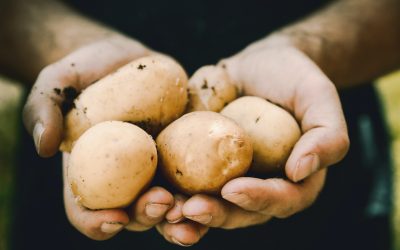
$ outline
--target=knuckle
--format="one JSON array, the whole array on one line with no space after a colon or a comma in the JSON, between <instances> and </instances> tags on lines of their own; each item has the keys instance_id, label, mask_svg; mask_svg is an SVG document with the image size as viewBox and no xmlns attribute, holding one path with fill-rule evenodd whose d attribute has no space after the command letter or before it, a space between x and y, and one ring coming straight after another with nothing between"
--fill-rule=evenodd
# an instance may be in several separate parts
<instances>
[{"instance_id":1,"label":"knuckle","mask_svg":"<svg viewBox=\"0 0 400 250\"><path fill-rule=\"evenodd\" d=\"M80 232L87 237L93 240L102 241L110 238L114 236L112 235L101 232L100 227L91 223L86 223L83 221L72 221L70 220L73 226Z\"/></svg>"},{"instance_id":2,"label":"knuckle","mask_svg":"<svg viewBox=\"0 0 400 250\"><path fill-rule=\"evenodd\" d=\"M233 224L231 220L230 221L230 216L227 215L227 213L211 222L215 225L214 226L224 229L233 229L237 228L237 226Z\"/></svg>"},{"instance_id":3,"label":"knuckle","mask_svg":"<svg viewBox=\"0 0 400 250\"><path fill-rule=\"evenodd\" d=\"M40 72L38 76L38 79L42 79L47 77L53 75L55 71L57 71L58 66L57 65L59 64L53 63L55 64L51 64L44 67Z\"/></svg>"},{"instance_id":4,"label":"knuckle","mask_svg":"<svg viewBox=\"0 0 400 250\"><path fill-rule=\"evenodd\" d=\"M297 201L297 202L282 208L281 207L279 211L277 211L276 216L277 218L284 219L290 217L295 214L304 210L311 206L315 201L317 197L317 195L309 195L311 196L304 197L299 201Z\"/></svg>"},{"instance_id":5,"label":"knuckle","mask_svg":"<svg viewBox=\"0 0 400 250\"><path fill-rule=\"evenodd\" d=\"M276 213L275 217L282 219L285 219L291 216L297 212L295 208L293 206L289 206L285 208L281 208L279 212Z\"/></svg>"},{"instance_id":6,"label":"knuckle","mask_svg":"<svg viewBox=\"0 0 400 250\"><path fill-rule=\"evenodd\" d=\"M346 155L350 147L350 141L349 136L347 132L343 132L339 134L338 133L337 137L339 148L340 154L342 158Z\"/></svg>"},{"instance_id":7,"label":"knuckle","mask_svg":"<svg viewBox=\"0 0 400 250\"><path fill-rule=\"evenodd\" d=\"M232 223L226 223L228 222L221 224L219 227L223 229L230 230L232 230L238 228L238 226Z\"/></svg>"}]
</instances>

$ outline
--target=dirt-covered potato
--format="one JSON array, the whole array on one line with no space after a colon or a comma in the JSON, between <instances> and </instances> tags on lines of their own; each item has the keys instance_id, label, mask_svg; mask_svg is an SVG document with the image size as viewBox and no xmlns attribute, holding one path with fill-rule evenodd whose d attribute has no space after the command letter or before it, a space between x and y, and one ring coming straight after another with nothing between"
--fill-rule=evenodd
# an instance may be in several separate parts
<instances>
[{"instance_id":1,"label":"dirt-covered potato","mask_svg":"<svg viewBox=\"0 0 400 250\"><path fill-rule=\"evenodd\" d=\"M61 150L69 152L73 144L79 137L82 133L92 126L100 122L114 120L131 122L143 128L150 134L154 134L162 128L180 116L184 112L187 102L187 76L183 68L176 61L166 56L157 55L140 58L124 66L113 73L103 78L83 91L74 102L74 108L69 112L65 118L65 132Z\"/></svg>"},{"instance_id":2,"label":"dirt-covered potato","mask_svg":"<svg viewBox=\"0 0 400 250\"><path fill-rule=\"evenodd\" d=\"M244 175L247 171L251 163L253 151L250 139L240 127L233 121L217 113L208 111L200 111L187 114L172 123L160 133L156 141L160 160L160 166L167 179L182 192L189 194L203 193L218 194L225 183L234 178Z\"/></svg>"},{"instance_id":3,"label":"dirt-covered potato","mask_svg":"<svg viewBox=\"0 0 400 250\"><path fill-rule=\"evenodd\" d=\"M247 96L239 98L228 105L221 111L221 114L234 120L242 127L251 138L253 144L254 152L252 170L264 173L275 172L282 169L295 144L301 136L301 131L295 119L285 110L259 97Z\"/></svg>"},{"instance_id":4,"label":"dirt-covered potato","mask_svg":"<svg viewBox=\"0 0 400 250\"><path fill-rule=\"evenodd\" d=\"M189 102L187 112L207 110L210 111L218 112L227 104L236 98L238 93L236 86L229 77L225 69L219 66L209 66L205 66L196 71L189 81Z\"/></svg>"},{"instance_id":5,"label":"dirt-covered potato","mask_svg":"<svg viewBox=\"0 0 400 250\"><path fill-rule=\"evenodd\" d=\"M149 184L153 177L156 169L157 161L157 152L155 142L145 131L138 127L128 123L117 121L107 121L98 124L87 130L77 141L70 155L67 170L67 179L71 187L73 193L77 198L78 202L89 209L97 209L120 208L129 205L145 187Z\"/></svg>"}]
</instances>

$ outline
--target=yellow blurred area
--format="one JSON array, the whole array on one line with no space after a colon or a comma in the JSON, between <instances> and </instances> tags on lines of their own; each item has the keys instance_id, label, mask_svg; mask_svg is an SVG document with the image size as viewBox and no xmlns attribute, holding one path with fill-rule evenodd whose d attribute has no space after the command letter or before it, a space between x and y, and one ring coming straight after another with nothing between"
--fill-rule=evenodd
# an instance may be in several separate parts
<instances>
[{"instance_id":1,"label":"yellow blurred area","mask_svg":"<svg viewBox=\"0 0 400 250\"><path fill-rule=\"evenodd\" d=\"M394 207L392 220L394 241L394 249L400 249L400 223L398 223L400 220L400 154L400 71L398 71L382 78L378 80L377 87L384 105L387 122L389 126L392 146L392 155L395 165L393 170L394 176L393 181L394 195L393 199L394 203Z\"/></svg>"}]
</instances>

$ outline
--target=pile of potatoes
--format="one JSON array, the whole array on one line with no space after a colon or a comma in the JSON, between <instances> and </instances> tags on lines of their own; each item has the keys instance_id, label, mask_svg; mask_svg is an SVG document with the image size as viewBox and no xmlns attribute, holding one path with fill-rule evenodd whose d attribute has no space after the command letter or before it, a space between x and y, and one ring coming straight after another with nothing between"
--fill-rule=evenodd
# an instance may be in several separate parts
<instances>
[{"instance_id":1,"label":"pile of potatoes","mask_svg":"<svg viewBox=\"0 0 400 250\"><path fill-rule=\"evenodd\" d=\"M168 181L185 194L205 193L218 195L225 183L234 178L245 175L249 169L260 172L273 172L281 170L300 134L300 130L296 121L288 112L261 98L248 96L237 98L238 92L223 68L212 66L204 67L194 74L189 83L184 69L175 61L167 56L157 55L137 59L95 83L86 89L75 99L73 107L65 117L65 134L60 149L70 154L67 170L67 177L73 193L80 204L90 209L124 208L132 203L139 194L146 189L152 180L158 167Z\"/></svg>"}]
</instances>

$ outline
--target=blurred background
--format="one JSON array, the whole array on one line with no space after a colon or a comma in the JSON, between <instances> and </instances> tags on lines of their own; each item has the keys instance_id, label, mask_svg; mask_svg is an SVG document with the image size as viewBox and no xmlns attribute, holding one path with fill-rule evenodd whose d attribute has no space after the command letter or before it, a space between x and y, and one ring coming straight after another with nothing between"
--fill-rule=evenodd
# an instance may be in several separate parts
<instances>
[{"instance_id":1,"label":"blurred background","mask_svg":"<svg viewBox=\"0 0 400 250\"><path fill-rule=\"evenodd\" d=\"M58 224L67 226L57 227L53 230L60 230L52 234L63 235L63 230L75 232L75 237L81 237L66 221L60 197L62 183L59 169L59 156L45 160L51 168L43 170L39 164L21 167L21 162L27 163L20 159L25 157L21 152L21 148L29 148L34 155L34 146L32 141L25 141L21 143L21 134L25 133L21 121L21 109L23 100L26 94L20 84L9 79L0 77L0 207L0 250L27 249L30 243L22 244L18 241L28 239L29 231L41 230L47 226L51 230L51 225ZM390 234L394 237L389 237L392 241L392 249L400 249L400 233L400 218L400 162L400 72L396 72L378 80L375 87L382 103L382 110L388 126L391 149L391 155L394 163L392 171L393 179L393 193L382 193L383 196L390 195L389 199L393 205L390 218L391 229L385 232ZM26 197L32 187L38 187L44 189L56 189L49 195L38 198ZM39 171L50 171L51 180L37 179ZM45 242L45 232L40 232L35 235L42 235L43 239L36 242ZM40 209L42 214L40 218L32 219ZM106 243L95 243L99 244L105 244L109 249L113 249L112 244ZM51 222L42 216L50 213ZM379 211L379 205L372 210ZM56 201L58 205L48 205ZM38 204L32 204L36 199ZM23 231L20 227L27 227ZM32 224L32 221L40 224Z\"/></svg>"}]
</instances>

